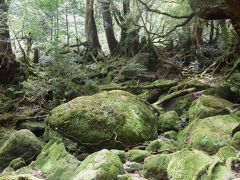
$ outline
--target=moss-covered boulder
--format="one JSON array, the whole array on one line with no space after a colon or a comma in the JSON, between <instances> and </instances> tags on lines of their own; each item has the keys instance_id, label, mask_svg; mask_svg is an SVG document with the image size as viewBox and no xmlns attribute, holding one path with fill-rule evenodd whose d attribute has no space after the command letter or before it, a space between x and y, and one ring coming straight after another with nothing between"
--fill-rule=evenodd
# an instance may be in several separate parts
<instances>
[{"instance_id":1,"label":"moss-covered boulder","mask_svg":"<svg viewBox=\"0 0 240 180\"><path fill-rule=\"evenodd\" d=\"M222 115L218 116L215 116L203 119L193 121L181 132L179 133L178 138L178 144L180 148L186 147L190 147L208 152L210 154L215 154L219 149L220 148L226 145L231 145L232 143L232 131L238 126L240 121L240 117L235 115Z\"/></svg>"},{"instance_id":2,"label":"moss-covered boulder","mask_svg":"<svg viewBox=\"0 0 240 180\"><path fill-rule=\"evenodd\" d=\"M171 130L179 130L181 126L180 121L180 119L178 115L175 111L171 111L161 114L158 120L158 128L161 132L165 132Z\"/></svg>"},{"instance_id":3,"label":"moss-covered boulder","mask_svg":"<svg viewBox=\"0 0 240 180\"><path fill-rule=\"evenodd\" d=\"M41 152L42 146L41 142L37 138L31 131L27 130L20 130L15 133L1 146L0 151L0 171L1 171L8 166L11 161L18 158L23 158L28 165L32 160L34 160L35 159L37 155Z\"/></svg>"},{"instance_id":4,"label":"moss-covered boulder","mask_svg":"<svg viewBox=\"0 0 240 180\"><path fill-rule=\"evenodd\" d=\"M167 180L168 179L168 175L167 171L168 165L170 161L172 158L172 156L167 154L162 154L158 155L154 155L149 157L144 160L144 164L143 173L144 177L151 179L162 180Z\"/></svg>"},{"instance_id":5,"label":"moss-covered boulder","mask_svg":"<svg viewBox=\"0 0 240 180\"><path fill-rule=\"evenodd\" d=\"M53 128L67 137L87 147L98 147L117 148L129 146L152 139L157 138L157 119L155 115L155 110L148 103L129 93L128 92L115 90L116 91L105 92L99 93L92 96L86 96L77 98L52 110L50 115L47 120L47 123Z\"/></svg>"},{"instance_id":6,"label":"moss-covered boulder","mask_svg":"<svg viewBox=\"0 0 240 180\"><path fill-rule=\"evenodd\" d=\"M225 146L221 148L220 148L218 152L217 151L217 155L224 163L228 158L232 157L236 157L237 156L237 152L236 149L235 149L231 146Z\"/></svg>"},{"instance_id":7,"label":"moss-covered boulder","mask_svg":"<svg viewBox=\"0 0 240 180\"><path fill-rule=\"evenodd\" d=\"M108 180L117 179L117 176L125 173L123 165L120 159L117 155L113 153L108 150L105 149L98 152L92 154L85 159L78 168L77 170L79 173L72 179L77 180L79 179L84 180L96 179L101 180Z\"/></svg>"},{"instance_id":8,"label":"moss-covered boulder","mask_svg":"<svg viewBox=\"0 0 240 180\"><path fill-rule=\"evenodd\" d=\"M126 155L127 155L127 160L137 162L143 162L145 158L151 155L149 151L141 150L137 149L133 149L133 150L128 151Z\"/></svg>"},{"instance_id":9,"label":"moss-covered boulder","mask_svg":"<svg viewBox=\"0 0 240 180\"><path fill-rule=\"evenodd\" d=\"M229 167L224 165L218 158L209 156L205 153L201 151L190 149L183 149L183 150L176 153L174 153L174 155L168 165L167 171L168 173L168 177L169 179L180 180L200 180L198 179L207 180L213 180L218 179L216 180L232 179L234 178L233 173Z\"/></svg>"},{"instance_id":10,"label":"moss-covered boulder","mask_svg":"<svg viewBox=\"0 0 240 180\"><path fill-rule=\"evenodd\" d=\"M230 111L229 110L233 104L230 102L224 99L212 96L208 96L204 95L202 96L193 102L189 110L189 116L190 120L191 120L209 117L211 116L220 115L229 114Z\"/></svg>"},{"instance_id":11,"label":"moss-covered boulder","mask_svg":"<svg viewBox=\"0 0 240 180\"><path fill-rule=\"evenodd\" d=\"M157 153L164 153L175 152L177 149L175 144L172 140L166 139L162 138L164 139L158 139L150 142L146 148L147 151Z\"/></svg>"},{"instance_id":12,"label":"moss-covered boulder","mask_svg":"<svg viewBox=\"0 0 240 180\"><path fill-rule=\"evenodd\" d=\"M2 114L6 112L7 112L13 108L13 103L12 99L8 97L2 93L0 91L0 114Z\"/></svg>"},{"instance_id":13,"label":"moss-covered boulder","mask_svg":"<svg viewBox=\"0 0 240 180\"><path fill-rule=\"evenodd\" d=\"M177 135L178 135L176 131L170 130L172 131L168 131L163 134L164 138L170 139L173 140L177 140Z\"/></svg>"},{"instance_id":14,"label":"moss-covered boulder","mask_svg":"<svg viewBox=\"0 0 240 180\"><path fill-rule=\"evenodd\" d=\"M80 163L76 158L67 152L65 148L63 143L59 141L53 143L51 142L44 146L42 151L37 158L37 160L31 164L31 168L34 168L40 170L46 177L47 175L47 179L55 180L62 179L70 179L74 176L76 175L76 169L79 167Z\"/></svg>"}]
</instances>

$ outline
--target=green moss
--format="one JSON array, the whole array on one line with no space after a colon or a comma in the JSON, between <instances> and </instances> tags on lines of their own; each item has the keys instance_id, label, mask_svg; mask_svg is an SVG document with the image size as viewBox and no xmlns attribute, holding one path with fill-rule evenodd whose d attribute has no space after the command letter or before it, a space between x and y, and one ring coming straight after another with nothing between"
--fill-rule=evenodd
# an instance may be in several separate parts
<instances>
[{"instance_id":1,"label":"green moss","mask_svg":"<svg viewBox=\"0 0 240 180\"><path fill-rule=\"evenodd\" d=\"M7 167L11 161L20 157L24 159L27 164L31 162L40 152L42 147L41 143L33 133L28 130L20 130L15 133L4 143L0 149L0 170L1 170Z\"/></svg>"},{"instance_id":2,"label":"green moss","mask_svg":"<svg viewBox=\"0 0 240 180\"><path fill-rule=\"evenodd\" d=\"M217 154L218 157L224 162L230 157L236 157L237 155L237 151L231 146L225 146L221 148L220 148Z\"/></svg>"},{"instance_id":3,"label":"green moss","mask_svg":"<svg viewBox=\"0 0 240 180\"><path fill-rule=\"evenodd\" d=\"M235 133L232 139L234 147L238 149L239 151L240 149L240 131L236 133Z\"/></svg>"},{"instance_id":4,"label":"green moss","mask_svg":"<svg viewBox=\"0 0 240 180\"><path fill-rule=\"evenodd\" d=\"M173 131L168 131L164 133L164 137L168 139L177 140L177 134L178 136L177 132L172 130Z\"/></svg>"},{"instance_id":5,"label":"green moss","mask_svg":"<svg viewBox=\"0 0 240 180\"><path fill-rule=\"evenodd\" d=\"M9 165L9 167L13 168L15 170L19 169L25 166L26 166L25 160L22 158L18 158L13 160L12 160Z\"/></svg>"},{"instance_id":6,"label":"green moss","mask_svg":"<svg viewBox=\"0 0 240 180\"><path fill-rule=\"evenodd\" d=\"M54 109L53 110L47 120L47 123L53 128L67 137L85 146L116 148L132 145L149 140L153 139L157 137L156 118L154 109L144 101L129 93L122 91L113 91L109 92L105 92L90 96L80 97L73 100Z\"/></svg>"},{"instance_id":7,"label":"green moss","mask_svg":"<svg viewBox=\"0 0 240 180\"><path fill-rule=\"evenodd\" d=\"M98 152L92 154L85 159L81 164L77 170L79 172L75 178L78 179L89 179L108 180L117 179L117 176L120 175L124 174L124 168L122 163L118 156L105 149Z\"/></svg>"},{"instance_id":8,"label":"green moss","mask_svg":"<svg viewBox=\"0 0 240 180\"><path fill-rule=\"evenodd\" d=\"M157 140L151 141L147 147L146 148L147 151L152 152L163 153L167 153L176 151L176 146L173 142L173 141L166 139L162 139L164 140Z\"/></svg>"},{"instance_id":9,"label":"green moss","mask_svg":"<svg viewBox=\"0 0 240 180\"><path fill-rule=\"evenodd\" d=\"M172 155L162 154L158 155L154 155L149 157L144 160L144 165L143 174L145 178L163 179L167 179L167 171L168 165L172 157Z\"/></svg>"},{"instance_id":10,"label":"green moss","mask_svg":"<svg viewBox=\"0 0 240 180\"><path fill-rule=\"evenodd\" d=\"M41 170L42 172L46 174L50 177L59 178L61 178L64 172L66 174L63 176L67 176L68 172L73 172L76 170L80 163L76 158L68 153L67 152L64 146L64 144L59 141L52 144L51 141L49 144L45 145L40 155L38 156L36 161L32 163L31 167Z\"/></svg>"},{"instance_id":11,"label":"green moss","mask_svg":"<svg viewBox=\"0 0 240 180\"><path fill-rule=\"evenodd\" d=\"M175 111L179 114L183 114L184 113L188 110L192 103L192 94L194 93L191 93L189 94L175 98L171 100L168 102L164 103L164 108L168 111Z\"/></svg>"},{"instance_id":12,"label":"green moss","mask_svg":"<svg viewBox=\"0 0 240 180\"><path fill-rule=\"evenodd\" d=\"M168 112L167 112L163 114L161 114L158 120L158 128L161 132L165 132L171 130L179 130L181 126L180 123L180 119L178 115L175 111L170 111Z\"/></svg>"},{"instance_id":13,"label":"green moss","mask_svg":"<svg viewBox=\"0 0 240 180\"><path fill-rule=\"evenodd\" d=\"M13 107L13 103L12 99L8 97L2 93L0 93L0 114L6 113L6 112L10 111Z\"/></svg>"},{"instance_id":14,"label":"green moss","mask_svg":"<svg viewBox=\"0 0 240 180\"><path fill-rule=\"evenodd\" d=\"M204 118L217 115L229 114L229 112L228 108L230 108L233 104L230 102L224 99L215 97L213 96L209 96L203 95L198 99L194 101L189 110L189 116L190 120Z\"/></svg>"},{"instance_id":15,"label":"green moss","mask_svg":"<svg viewBox=\"0 0 240 180\"><path fill-rule=\"evenodd\" d=\"M134 149L129 151L126 153L126 155L128 160L130 161L139 162L143 162L145 158L151 155L148 151L142 150Z\"/></svg>"},{"instance_id":16,"label":"green moss","mask_svg":"<svg viewBox=\"0 0 240 180\"><path fill-rule=\"evenodd\" d=\"M210 154L215 154L219 149L220 148L226 145L231 145L232 142L231 139L232 130L236 128L239 124L240 120L240 116L230 115L219 115L221 116L216 116L194 121L189 124L183 131L179 133L178 138L178 144L180 148L186 147L190 147L205 151L206 152Z\"/></svg>"},{"instance_id":17,"label":"green moss","mask_svg":"<svg viewBox=\"0 0 240 180\"><path fill-rule=\"evenodd\" d=\"M131 162L128 167L125 167L125 170L129 173L139 172L139 171L143 170L143 164L135 162Z\"/></svg>"},{"instance_id":18,"label":"green moss","mask_svg":"<svg viewBox=\"0 0 240 180\"><path fill-rule=\"evenodd\" d=\"M120 158L123 163L126 161L126 152L122 150L118 150L114 149L110 151L115 154Z\"/></svg>"},{"instance_id":19,"label":"green moss","mask_svg":"<svg viewBox=\"0 0 240 180\"><path fill-rule=\"evenodd\" d=\"M171 160L167 168L168 176L170 179L179 180L194 180L201 179L200 177L205 174L208 168L214 161L211 157L204 153L200 151L196 150L191 150L185 149L175 154Z\"/></svg>"}]
</instances>

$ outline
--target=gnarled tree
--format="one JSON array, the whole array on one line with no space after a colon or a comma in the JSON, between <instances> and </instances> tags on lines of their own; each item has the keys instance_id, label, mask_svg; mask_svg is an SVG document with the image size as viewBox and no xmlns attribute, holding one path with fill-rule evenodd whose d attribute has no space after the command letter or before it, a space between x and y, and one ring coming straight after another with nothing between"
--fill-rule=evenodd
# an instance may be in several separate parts
<instances>
[{"instance_id":1,"label":"gnarled tree","mask_svg":"<svg viewBox=\"0 0 240 180\"><path fill-rule=\"evenodd\" d=\"M9 29L8 22L8 12L10 1L11 0L0 0L0 84L5 84L11 81L14 77L18 69L18 65L16 61L15 57L12 51L10 39Z\"/></svg>"}]
</instances>

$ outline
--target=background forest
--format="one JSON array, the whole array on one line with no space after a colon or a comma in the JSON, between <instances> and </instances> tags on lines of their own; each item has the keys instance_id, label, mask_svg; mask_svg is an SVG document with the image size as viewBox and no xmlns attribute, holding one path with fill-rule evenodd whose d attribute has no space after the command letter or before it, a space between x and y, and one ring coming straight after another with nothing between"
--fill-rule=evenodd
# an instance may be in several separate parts
<instances>
[{"instance_id":1,"label":"background forest","mask_svg":"<svg viewBox=\"0 0 240 180\"><path fill-rule=\"evenodd\" d=\"M36 180L40 179L59 180L111 180L115 179L124 180L164 180L168 179L179 180L220 180L240 178L240 105L240 0L94 0L0 0L0 180Z\"/></svg>"}]
</instances>

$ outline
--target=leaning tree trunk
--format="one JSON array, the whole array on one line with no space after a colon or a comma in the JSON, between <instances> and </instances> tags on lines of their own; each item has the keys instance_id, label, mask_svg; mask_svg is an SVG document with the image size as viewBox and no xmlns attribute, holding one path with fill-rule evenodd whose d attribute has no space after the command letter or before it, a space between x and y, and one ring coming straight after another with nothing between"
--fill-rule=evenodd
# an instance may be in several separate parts
<instances>
[{"instance_id":1,"label":"leaning tree trunk","mask_svg":"<svg viewBox=\"0 0 240 180\"><path fill-rule=\"evenodd\" d=\"M0 0L0 84L6 84L10 82L14 77L15 76L18 69L18 64L12 51L10 40L9 28L7 22L8 24L8 17L9 1L4 0Z\"/></svg>"},{"instance_id":2,"label":"leaning tree trunk","mask_svg":"<svg viewBox=\"0 0 240 180\"><path fill-rule=\"evenodd\" d=\"M105 0L107 1L101 1L102 5L102 9L103 25L104 27L107 40L109 49L111 54L112 55L116 54L118 50L118 41L116 39L114 32L112 20L112 16L110 8L110 0Z\"/></svg>"},{"instance_id":3,"label":"leaning tree trunk","mask_svg":"<svg viewBox=\"0 0 240 180\"><path fill-rule=\"evenodd\" d=\"M85 31L87 38L87 44L89 49L93 56L97 57L98 53L98 50L102 48L101 47L99 41L96 24L94 16L94 9L93 11L94 4L94 0L86 0L86 7L85 24Z\"/></svg>"}]
</instances>

